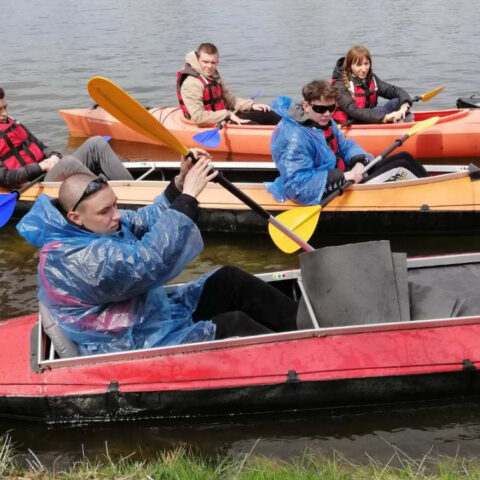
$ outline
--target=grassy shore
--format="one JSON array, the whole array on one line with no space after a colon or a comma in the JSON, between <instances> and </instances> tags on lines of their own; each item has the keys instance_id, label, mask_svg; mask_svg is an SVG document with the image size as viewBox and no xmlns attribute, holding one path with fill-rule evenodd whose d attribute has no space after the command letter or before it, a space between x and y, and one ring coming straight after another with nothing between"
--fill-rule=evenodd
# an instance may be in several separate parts
<instances>
[{"instance_id":1,"label":"grassy shore","mask_svg":"<svg viewBox=\"0 0 480 480\"><path fill-rule=\"evenodd\" d=\"M433 480L480 479L480 460L468 460L461 458L436 458L427 456L419 460L410 459L397 451L393 452L391 460L385 464L381 464L371 459L367 465L358 465L338 455L329 458L310 452L298 458L287 461L256 456L251 453L237 458L225 458L214 461L199 457L181 448L161 454L157 460L139 461L128 458L112 459L107 452L101 461L92 462L87 459L76 463L64 471L47 470L32 451L27 467L20 467L16 462L14 448L9 437L2 437L1 441L0 458L0 475L1 479L44 480L75 480L79 479L98 480L108 479L123 480L226 480L301 480L389 480L398 479Z\"/></svg>"}]
</instances>

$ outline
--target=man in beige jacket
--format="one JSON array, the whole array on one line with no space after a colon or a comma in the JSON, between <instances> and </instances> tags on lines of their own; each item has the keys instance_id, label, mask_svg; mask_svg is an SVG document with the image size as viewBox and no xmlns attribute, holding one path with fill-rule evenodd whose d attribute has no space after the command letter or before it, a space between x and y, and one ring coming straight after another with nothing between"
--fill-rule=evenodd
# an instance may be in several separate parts
<instances>
[{"instance_id":1,"label":"man in beige jacket","mask_svg":"<svg viewBox=\"0 0 480 480\"><path fill-rule=\"evenodd\" d=\"M281 119L278 115L270 110L269 106L265 104L256 104L250 99L244 99L236 97L227 89L217 70L219 60L218 49L212 43L202 43L196 51L189 52L185 58L186 63L183 69L177 73L177 96L182 110L185 116L198 124L214 124L225 120L238 124L250 123L255 124L276 124Z\"/></svg>"}]
</instances>

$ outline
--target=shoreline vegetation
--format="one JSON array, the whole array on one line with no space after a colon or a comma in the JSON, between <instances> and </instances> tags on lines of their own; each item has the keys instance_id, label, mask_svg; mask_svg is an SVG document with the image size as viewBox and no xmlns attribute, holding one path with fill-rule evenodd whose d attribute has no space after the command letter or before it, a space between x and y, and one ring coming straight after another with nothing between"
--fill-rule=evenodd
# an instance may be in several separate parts
<instances>
[{"instance_id":1,"label":"shoreline vegetation","mask_svg":"<svg viewBox=\"0 0 480 480\"><path fill-rule=\"evenodd\" d=\"M17 453L10 437L7 433L0 438L0 475L1 479L36 480L74 480L78 479L93 480L113 479L118 480L204 480L252 480L256 479L269 480L387 480L399 479L432 480L480 479L480 458L468 459L459 456L453 457L437 457L430 452L421 459L413 459L394 447L391 458L385 463L379 463L366 453L366 464L361 464L351 461L336 452L328 457L324 455L306 450L302 456L287 460L276 459L255 455L254 451L257 441L249 453L235 457L225 457L214 459L205 458L182 447L161 453L156 460L135 460L134 455L113 459L108 452L108 445L102 458L93 461L86 458L62 469L56 467L55 463L48 469L30 449L28 458L24 458L21 466L17 461Z\"/></svg>"}]
</instances>

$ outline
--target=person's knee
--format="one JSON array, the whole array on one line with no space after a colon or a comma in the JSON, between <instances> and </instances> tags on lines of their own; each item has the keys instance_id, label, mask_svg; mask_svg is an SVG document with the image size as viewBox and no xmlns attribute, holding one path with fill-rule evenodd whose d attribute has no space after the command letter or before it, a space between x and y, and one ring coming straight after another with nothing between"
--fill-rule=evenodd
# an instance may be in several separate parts
<instances>
[{"instance_id":1,"label":"person's knee","mask_svg":"<svg viewBox=\"0 0 480 480\"><path fill-rule=\"evenodd\" d=\"M412 164L415 163L415 159L414 158L409 152L405 151L406 152L402 152L403 156L404 159L408 162Z\"/></svg>"},{"instance_id":2,"label":"person's knee","mask_svg":"<svg viewBox=\"0 0 480 480\"><path fill-rule=\"evenodd\" d=\"M85 144L92 148L102 149L109 145L108 144L108 143L103 137L99 136L93 136L95 137L91 137L87 140L86 140Z\"/></svg>"},{"instance_id":3,"label":"person's knee","mask_svg":"<svg viewBox=\"0 0 480 480\"><path fill-rule=\"evenodd\" d=\"M219 276L223 278L227 281L230 279L242 277L250 274L237 267L232 265L227 265L222 267L215 273Z\"/></svg>"}]
</instances>

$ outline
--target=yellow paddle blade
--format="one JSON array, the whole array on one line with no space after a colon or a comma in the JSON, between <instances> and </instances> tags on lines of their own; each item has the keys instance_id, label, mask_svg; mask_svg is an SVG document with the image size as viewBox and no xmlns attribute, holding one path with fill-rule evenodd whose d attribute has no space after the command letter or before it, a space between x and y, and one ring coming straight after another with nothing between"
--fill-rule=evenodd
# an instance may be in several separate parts
<instances>
[{"instance_id":1,"label":"yellow paddle blade","mask_svg":"<svg viewBox=\"0 0 480 480\"><path fill-rule=\"evenodd\" d=\"M441 92L446 86L446 84L440 86L435 89L424 94L420 96L420 100L423 102L427 102L433 98Z\"/></svg>"},{"instance_id":2,"label":"yellow paddle blade","mask_svg":"<svg viewBox=\"0 0 480 480\"><path fill-rule=\"evenodd\" d=\"M319 205L313 206L293 208L278 215L276 219L293 232L303 240L308 241L313 234L317 225L322 207ZM293 253L301 247L273 225L270 222L268 226L269 233L273 241L279 249L286 253Z\"/></svg>"},{"instance_id":3,"label":"yellow paddle blade","mask_svg":"<svg viewBox=\"0 0 480 480\"><path fill-rule=\"evenodd\" d=\"M188 154L188 149L167 129L146 109L126 92L109 79L98 76L90 79L87 86L89 94L96 103L122 123L148 138L168 146L180 154L184 156Z\"/></svg>"},{"instance_id":4,"label":"yellow paddle blade","mask_svg":"<svg viewBox=\"0 0 480 480\"><path fill-rule=\"evenodd\" d=\"M435 116L427 119L423 121L417 123L406 133L409 137L419 133L431 127L437 123L440 117L439 116Z\"/></svg>"}]
</instances>

